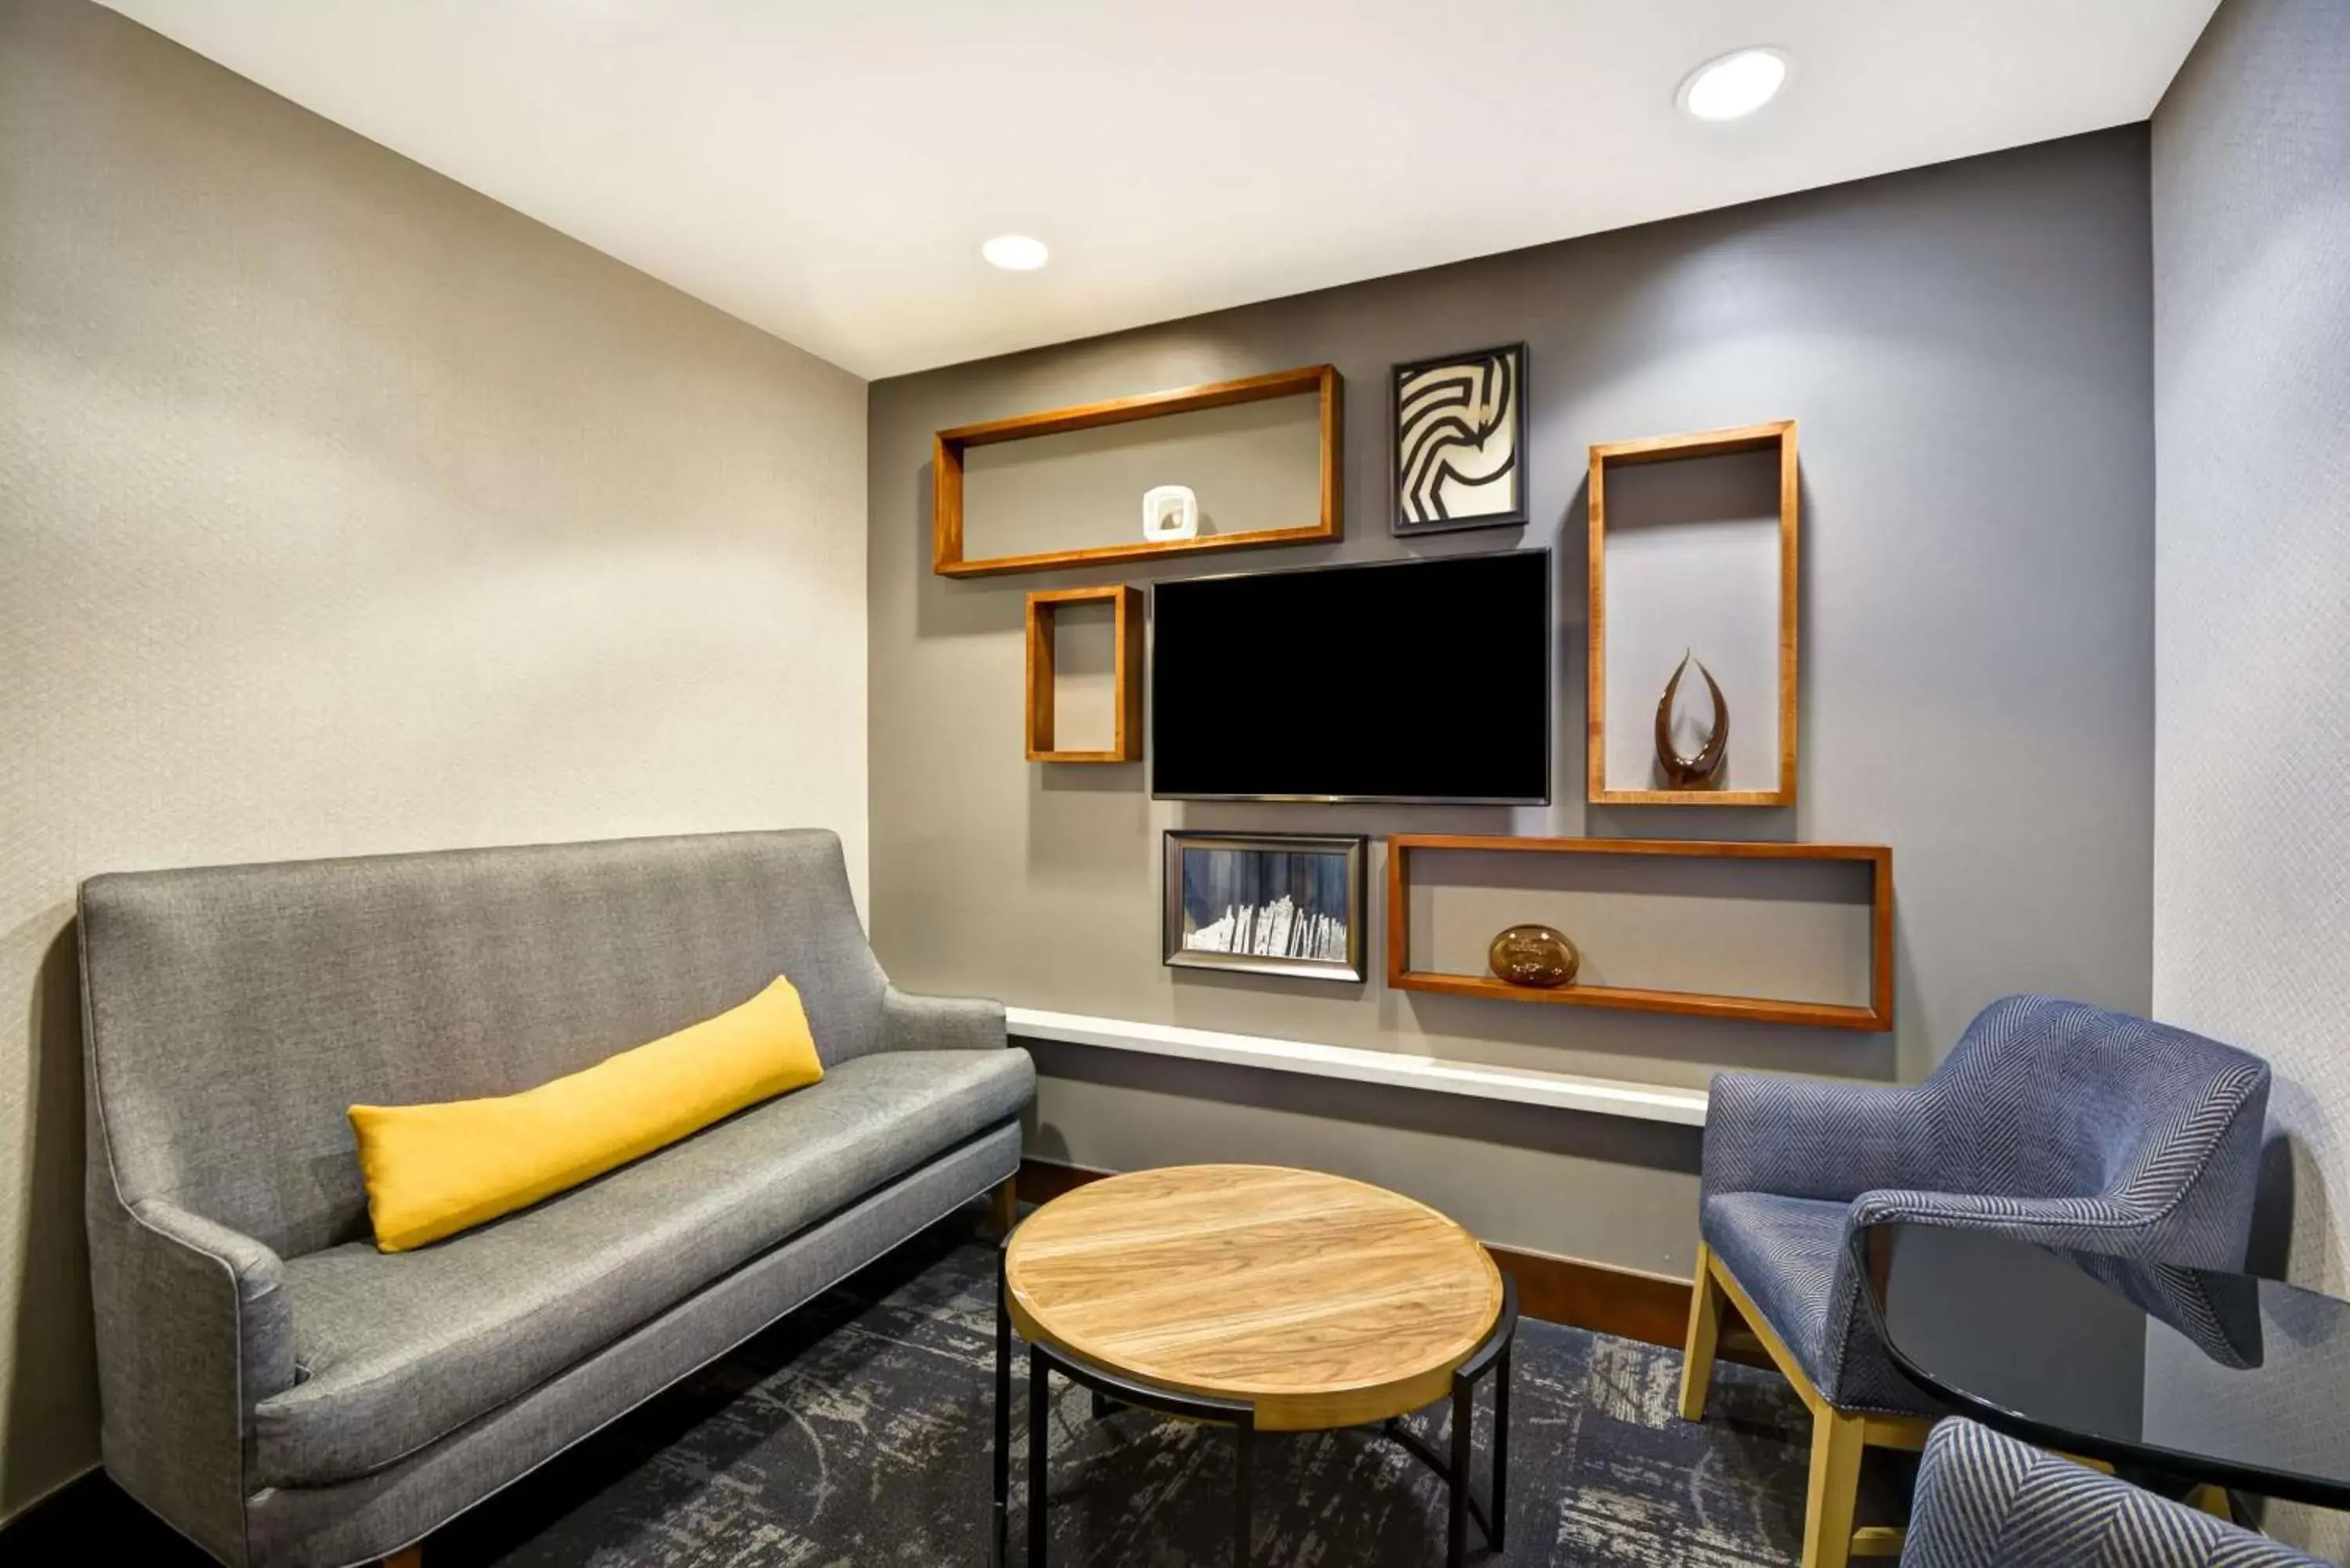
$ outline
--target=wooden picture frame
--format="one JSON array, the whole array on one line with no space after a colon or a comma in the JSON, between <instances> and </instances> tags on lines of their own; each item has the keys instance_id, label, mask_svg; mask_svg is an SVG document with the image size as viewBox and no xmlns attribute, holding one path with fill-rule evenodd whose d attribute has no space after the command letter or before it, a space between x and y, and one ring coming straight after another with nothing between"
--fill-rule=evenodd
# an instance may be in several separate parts
<instances>
[{"instance_id":1,"label":"wooden picture frame","mask_svg":"<svg viewBox=\"0 0 2350 1568\"><path fill-rule=\"evenodd\" d=\"M1142 758L1143 595L1139 587L1125 585L1032 592L1026 599L1025 707L1025 755L1029 762L1073 763L1116 763L1138 762ZM1064 750L1057 747L1055 724L1055 615L1061 606L1105 602L1113 605L1113 676L1115 691L1113 742L1107 751Z\"/></svg>"},{"instance_id":2,"label":"wooden picture frame","mask_svg":"<svg viewBox=\"0 0 2350 1568\"><path fill-rule=\"evenodd\" d=\"M1527 346L1523 341L1393 365L1389 379L1391 532L1399 537L1490 527L1523 526L1530 519L1530 457L1527 448ZM1448 462L1447 453L1464 454L1461 462L1473 467L1483 451L1502 445L1493 436L1503 436L1508 448L1490 478L1509 477L1513 504L1501 511L1448 517L1440 487L1446 477L1461 477L1459 465ZM1503 401L1497 419L1481 433L1476 419L1463 413L1498 379ZM1417 389L1408 410L1407 384L1457 367L1460 373L1439 385Z\"/></svg>"},{"instance_id":3,"label":"wooden picture frame","mask_svg":"<svg viewBox=\"0 0 2350 1568\"><path fill-rule=\"evenodd\" d=\"M1800 540L1797 421L1789 419L1748 426L1592 445L1589 451L1588 503L1587 802L1610 805L1792 806L1796 801L1798 769L1799 566ZM1607 606L1606 592L1607 476L1614 468L1775 449L1778 452L1779 564L1777 691L1777 779L1769 789L1610 789L1607 784L1606 738Z\"/></svg>"},{"instance_id":4,"label":"wooden picture frame","mask_svg":"<svg viewBox=\"0 0 2350 1568\"><path fill-rule=\"evenodd\" d=\"M958 577L1128 563L1178 554L1336 541L1343 536L1343 383L1334 365L1323 364L1232 380L1107 400L939 431L933 440L932 561L936 575ZM1030 439L1239 404L1312 395L1319 401L1319 516L1302 525L1004 556L966 559L963 548L963 454L970 447Z\"/></svg>"},{"instance_id":5,"label":"wooden picture frame","mask_svg":"<svg viewBox=\"0 0 2350 1568\"><path fill-rule=\"evenodd\" d=\"M1340 835L1242 834L1171 830L1163 835L1162 903L1162 957L1167 967L1208 969L1356 983L1367 979L1365 954L1367 836ZM1316 857L1335 862L1344 885L1336 895L1296 898L1276 915L1272 905L1232 909L1220 917L1190 908L1186 857L1194 853ZM1227 927L1232 940L1245 942L1251 931L1263 931L1272 919L1274 952L1216 946L1211 940L1194 944L1203 932ZM1326 922L1316 934L1298 922L1310 917L1343 922L1343 930L1332 930ZM1297 867L1290 867L1293 888L1305 888Z\"/></svg>"},{"instance_id":6,"label":"wooden picture frame","mask_svg":"<svg viewBox=\"0 0 2350 1568\"><path fill-rule=\"evenodd\" d=\"M1398 835L1388 838L1387 982L1394 990L1502 1000L1877 1032L1890 1031L1895 1023L1893 851L1883 846L1765 842L1527 837L1462 835ZM1866 1006L1579 983L1544 990L1512 984L1494 976L1410 970L1409 857L1416 850L1767 860L1853 861L1871 868L1869 1002Z\"/></svg>"}]
</instances>

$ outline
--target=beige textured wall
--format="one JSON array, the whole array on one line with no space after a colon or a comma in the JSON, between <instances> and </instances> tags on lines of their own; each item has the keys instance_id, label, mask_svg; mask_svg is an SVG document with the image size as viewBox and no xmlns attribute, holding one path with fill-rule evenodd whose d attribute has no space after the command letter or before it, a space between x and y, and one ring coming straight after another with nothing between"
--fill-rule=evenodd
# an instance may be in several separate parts
<instances>
[{"instance_id":1,"label":"beige textured wall","mask_svg":"<svg viewBox=\"0 0 2350 1568\"><path fill-rule=\"evenodd\" d=\"M2350 967L2350 823L2334 787L2350 715L2350 15L2339 0L2227 0L2172 85L2153 119L2158 602L2153 994L2158 1015L2260 1052L2274 1069L2270 1111L2292 1198L2270 1217L2289 1245L2289 1278L2338 1294L2350 1291L2350 1071L2340 979ZM2277 1504L2263 1516L2271 1531L2335 1561L2350 1561L2350 1515Z\"/></svg>"},{"instance_id":2,"label":"beige textured wall","mask_svg":"<svg viewBox=\"0 0 2350 1568\"><path fill-rule=\"evenodd\" d=\"M873 928L892 974L922 989L989 992L1027 1006L1654 1082L1700 1084L1723 1066L1890 1080L1926 1074L1982 1005L2011 991L2046 990L2142 1012L2150 966L2153 539L2150 281L2145 130L2136 127L874 384L870 420ZM1858 840L1895 847L1900 1027L1889 1036L1554 1008L1161 967L1159 834L1174 827L1344 832L1456 831ZM1553 806L1540 810L1154 802L1147 767L1029 765L1021 746L1024 594L1034 588L1519 545L1559 551ZM1585 808L1583 490L1590 442L1791 416L1803 421L1804 535L1802 804L1792 812ZM1300 1160L1386 1182L1448 1209L1489 1240L1630 1265L1686 1272L1694 1253L1698 1135L1688 1129L1061 1046L1045 1047L1034 1152L1112 1168L1209 1158ZM928 570L930 432L971 421L1328 360L1347 377L1345 543L1072 572L949 581ZM1530 525L1402 542L1389 533L1386 377L1392 362L1520 338L1529 341ZM1731 922L1681 927L1586 909L1595 952L1686 977L1761 961ZM1772 964L1835 993L1830 949L1791 923ZM1384 651L1370 639L1331 658L1332 679L1378 682ZM1102 505L1098 539L1138 534L1137 493Z\"/></svg>"},{"instance_id":3,"label":"beige textured wall","mask_svg":"<svg viewBox=\"0 0 2350 1568\"><path fill-rule=\"evenodd\" d=\"M79 1203L81 1088L69 905L78 878L111 868L804 823L842 830L861 898L865 857L865 391L859 380L328 124L82 0L0 3L0 1511L15 1511L94 1460L94 1405Z\"/></svg>"},{"instance_id":4,"label":"beige textured wall","mask_svg":"<svg viewBox=\"0 0 2350 1568\"><path fill-rule=\"evenodd\" d=\"M2350 8L2313 0L2229 0L2181 71L2154 119L2157 414L2160 449L2155 997L2165 1016L2263 1053L2276 1070L2272 1118L2289 1136L2296 1173L2292 1264L2295 1279L2338 1293L2350 1291L2350 1052L2345 1052L2339 979L2350 964L2350 817L2327 786L2350 728Z\"/></svg>"}]
</instances>

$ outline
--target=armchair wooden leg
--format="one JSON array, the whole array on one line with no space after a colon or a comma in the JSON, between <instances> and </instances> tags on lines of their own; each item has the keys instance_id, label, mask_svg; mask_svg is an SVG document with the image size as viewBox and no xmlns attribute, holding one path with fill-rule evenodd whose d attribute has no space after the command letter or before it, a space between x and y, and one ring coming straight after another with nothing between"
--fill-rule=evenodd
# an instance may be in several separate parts
<instances>
[{"instance_id":1,"label":"armchair wooden leg","mask_svg":"<svg viewBox=\"0 0 2350 1568\"><path fill-rule=\"evenodd\" d=\"M1864 1417L1844 1415L1822 1405L1814 1413L1801 1568L1846 1568L1853 1545L1853 1526L1866 1428Z\"/></svg>"},{"instance_id":2,"label":"armchair wooden leg","mask_svg":"<svg viewBox=\"0 0 2350 1568\"><path fill-rule=\"evenodd\" d=\"M1714 1274L1710 1249L1700 1241L1686 1339L1679 1397L1679 1415L1688 1421L1702 1420L1718 1344L1724 1297Z\"/></svg>"},{"instance_id":3,"label":"armchair wooden leg","mask_svg":"<svg viewBox=\"0 0 2350 1568\"><path fill-rule=\"evenodd\" d=\"M997 1238L1008 1237L1017 1222L1016 1178L1007 1178L990 1193L987 1226Z\"/></svg>"},{"instance_id":4,"label":"armchair wooden leg","mask_svg":"<svg viewBox=\"0 0 2350 1568\"><path fill-rule=\"evenodd\" d=\"M423 1555L421 1545L413 1545L382 1560L382 1568L422 1568Z\"/></svg>"}]
</instances>

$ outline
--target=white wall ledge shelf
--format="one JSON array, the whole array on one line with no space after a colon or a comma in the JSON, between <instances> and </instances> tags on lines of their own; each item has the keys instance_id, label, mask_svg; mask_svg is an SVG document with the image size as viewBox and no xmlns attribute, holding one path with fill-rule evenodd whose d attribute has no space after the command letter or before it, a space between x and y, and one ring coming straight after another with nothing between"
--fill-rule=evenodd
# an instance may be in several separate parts
<instances>
[{"instance_id":1,"label":"white wall ledge shelf","mask_svg":"<svg viewBox=\"0 0 2350 1568\"><path fill-rule=\"evenodd\" d=\"M1418 1054L1323 1044L1016 1007L1007 1008L1007 1030L1014 1036L1132 1052L1693 1127L1705 1126L1709 1096L1704 1090L1450 1061Z\"/></svg>"}]
</instances>

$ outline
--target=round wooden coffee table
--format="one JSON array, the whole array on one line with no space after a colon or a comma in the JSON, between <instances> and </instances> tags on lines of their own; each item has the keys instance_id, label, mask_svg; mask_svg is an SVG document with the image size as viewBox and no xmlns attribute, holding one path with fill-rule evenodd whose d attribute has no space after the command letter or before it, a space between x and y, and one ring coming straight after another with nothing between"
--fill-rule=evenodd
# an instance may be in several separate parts
<instances>
[{"instance_id":1,"label":"round wooden coffee table","mask_svg":"<svg viewBox=\"0 0 2350 1568\"><path fill-rule=\"evenodd\" d=\"M994 1531L999 1563L1008 1538L1013 1333L1028 1344L1030 1361L1029 1566L1044 1565L1049 1380L1055 1372L1092 1389L1097 1414L1118 1404L1234 1426L1239 1440L1234 1563L1247 1562L1251 1511L1251 1451L1254 1431L1317 1429L1378 1423L1448 1483L1448 1563L1462 1561L1470 1516L1497 1550L1501 1546L1506 1486L1509 1349L1516 1317L1513 1289L1481 1245L1457 1223L1416 1200L1347 1178L1274 1166L1206 1165L1149 1170L1099 1179L1045 1203L1018 1226L1003 1249L998 1318ZM1469 1486L1473 1390L1493 1373L1494 1432L1489 1512ZM1451 1454L1442 1457L1398 1417L1451 1396Z\"/></svg>"}]
</instances>

